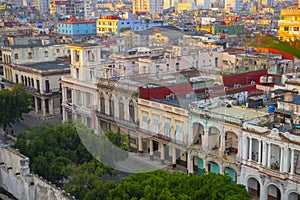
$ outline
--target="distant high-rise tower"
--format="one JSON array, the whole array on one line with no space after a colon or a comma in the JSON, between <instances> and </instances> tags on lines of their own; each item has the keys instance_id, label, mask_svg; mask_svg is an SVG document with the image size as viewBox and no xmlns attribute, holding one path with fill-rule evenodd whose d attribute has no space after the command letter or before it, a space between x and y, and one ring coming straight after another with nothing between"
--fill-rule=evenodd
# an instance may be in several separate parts
<instances>
[{"instance_id":1,"label":"distant high-rise tower","mask_svg":"<svg viewBox=\"0 0 300 200\"><path fill-rule=\"evenodd\" d=\"M134 15L136 13L143 12L151 14L156 14L154 13L162 14L163 12L163 0L133 0L133 11Z\"/></svg>"},{"instance_id":2,"label":"distant high-rise tower","mask_svg":"<svg viewBox=\"0 0 300 200\"><path fill-rule=\"evenodd\" d=\"M34 0L34 5L37 10L38 10L42 13L49 13L50 9L50 1L48 0Z\"/></svg>"}]
</instances>

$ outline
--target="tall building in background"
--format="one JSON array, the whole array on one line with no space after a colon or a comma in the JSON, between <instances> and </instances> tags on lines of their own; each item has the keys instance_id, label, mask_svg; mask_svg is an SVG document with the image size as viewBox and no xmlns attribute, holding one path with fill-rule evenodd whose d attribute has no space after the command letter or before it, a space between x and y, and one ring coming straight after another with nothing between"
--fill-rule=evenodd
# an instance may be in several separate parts
<instances>
[{"instance_id":1,"label":"tall building in background","mask_svg":"<svg viewBox=\"0 0 300 200\"><path fill-rule=\"evenodd\" d=\"M173 0L164 0L163 3L163 9L167 9L173 7L175 7L175 1Z\"/></svg>"},{"instance_id":2,"label":"tall building in background","mask_svg":"<svg viewBox=\"0 0 300 200\"><path fill-rule=\"evenodd\" d=\"M300 38L300 31L299 33L300 25L300 9L282 9L280 15L280 19L278 22L279 29L278 32L279 38L284 41L295 41L295 40Z\"/></svg>"},{"instance_id":3,"label":"tall building in background","mask_svg":"<svg viewBox=\"0 0 300 200\"><path fill-rule=\"evenodd\" d=\"M50 9L50 1L48 0L34 0L34 5L37 10L38 10L42 13L49 13Z\"/></svg>"},{"instance_id":4,"label":"tall building in background","mask_svg":"<svg viewBox=\"0 0 300 200\"><path fill-rule=\"evenodd\" d=\"M206 9L210 9L211 5L211 0L197 0L197 7L199 8Z\"/></svg>"},{"instance_id":5,"label":"tall building in background","mask_svg":"<svg viewBox=\"0 0 300 200\"><path fill-rule=\"evenodd\" d=\"M142 13L157 14L155 13L161 14L163 13L164 5L163 0L133 0L133 12L134 14L138 13Z\"/></svg>"}]
</instances>

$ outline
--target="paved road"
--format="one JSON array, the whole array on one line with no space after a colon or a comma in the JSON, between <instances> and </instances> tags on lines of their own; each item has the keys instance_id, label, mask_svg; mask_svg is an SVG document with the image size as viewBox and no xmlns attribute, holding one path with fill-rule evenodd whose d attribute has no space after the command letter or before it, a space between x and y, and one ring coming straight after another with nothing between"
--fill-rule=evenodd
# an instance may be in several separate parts
<instances>
[{"instance_id":1,"label":"paved road","mask_svg":"<svg viewBox=\"0 0 300 200\"><path fill-rule=\"evenodd\" d=\"M49 123L60 124L62 120L62 117L50 118L44 120L35 115L34 113L30 112L31 113L23 114L23 120L20 121L15 123L12 128L8 128L8 134L12 134L10 133L11 129L13 132L12 136L17 136L18 133L22 133L26 132L26 129L32 126L40 126L46 123Z\"/></svg>"}]
</instances>

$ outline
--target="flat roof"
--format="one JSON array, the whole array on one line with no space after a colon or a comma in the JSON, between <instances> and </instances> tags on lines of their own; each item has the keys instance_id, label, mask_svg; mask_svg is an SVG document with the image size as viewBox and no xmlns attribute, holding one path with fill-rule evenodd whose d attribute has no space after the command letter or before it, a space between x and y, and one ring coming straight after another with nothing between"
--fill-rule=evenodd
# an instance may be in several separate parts
<instances>
[{"instance_id":1,"label":"flat roof","mask_svg":"<svg viewBox=\"0 0 300 200\"><path fill-rule=\"evenodd\" d=\"M265 116L267 115L267 113L260 110L260 111L252 109L240 107L238 106L234 106L230 107L219 107L208 109L210 111L214 113L216 113L240 119L242 118L245 120L249 120Z\"/></svg>"},{"instance_id":2,"label":"flat roof","mask_svg":"<svg viewBox=\"0 0 300 200\"><path fill-rule=\"evenodd\" d=\"M82 44L68 44L68 46L81 47L88 47L101 46L98 44L89 43L86 43Z\"/></svg>"},{"instance_id":3,"label":"flat roof","mask_svg":"<svg viewBox=\"0 0 300 200\"><path fill-rule=\"evenodd\" d=\"M64 69L68 69L70 64L69 62L61 61L52 61L50 62L46 62L32 63L24 64L20 65L23 66L34 69L39 70L45 71L54 70Z\"/></svg>"}]
</instances>

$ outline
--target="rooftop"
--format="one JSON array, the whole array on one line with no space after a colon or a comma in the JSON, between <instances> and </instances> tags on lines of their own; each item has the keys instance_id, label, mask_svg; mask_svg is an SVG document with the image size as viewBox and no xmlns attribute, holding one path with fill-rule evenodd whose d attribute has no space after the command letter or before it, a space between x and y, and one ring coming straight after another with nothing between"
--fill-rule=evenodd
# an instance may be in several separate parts
<instances>
[{"instance_id":1,"label":"rooftop","mask_svg":"<svg viewBox=\"0 0 300 200\"><path fill-rule=\"evenodd\" d=\"M209 109L211 112L228 116L235 118L247 120L249 120L265 116L266 114L267 116L267 112L263 112L262 110L256 110L238 106L227 107L223 107L219 106L221 107L217 107Z\"/></svg>"},{"instance_id":2,"label":"rooftop","mask_svg":"<svg viewBox=\"0 0 300 200\"><path fill-rule=\"evenodd\" d=\"M53 62L48 62L32 63L22 64L22 66L23 66L34 69L38 70L47 71L51 70L68 69L69 67L70 62L69 64L69 62L59 61L51 61Z\"/></svg>"}]
</instances>

